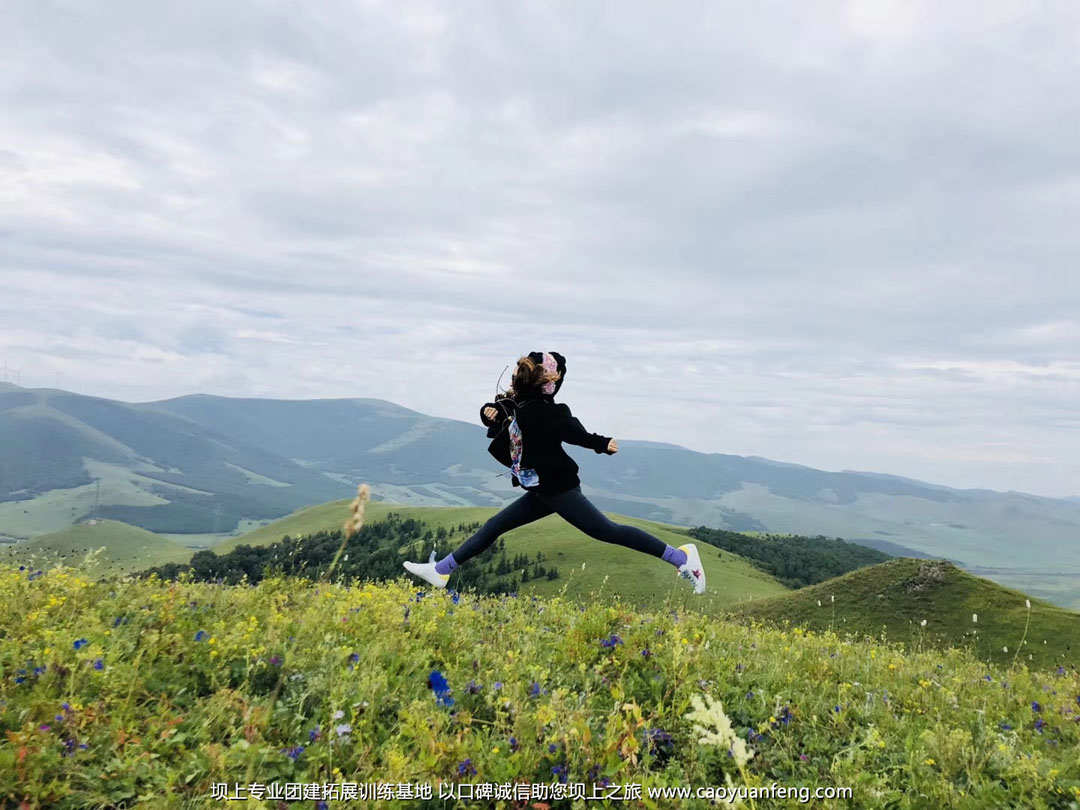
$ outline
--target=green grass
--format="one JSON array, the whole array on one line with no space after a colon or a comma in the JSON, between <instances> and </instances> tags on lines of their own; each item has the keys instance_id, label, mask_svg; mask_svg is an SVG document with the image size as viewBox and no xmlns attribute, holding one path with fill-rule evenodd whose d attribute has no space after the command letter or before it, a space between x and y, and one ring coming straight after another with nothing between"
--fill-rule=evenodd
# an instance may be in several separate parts
<instances>
[{"instance_id":1,"label":"green grass","mask_svg":"<svg viewBox=\"0 0 1080 810\"><path fill-rule=\"evenodd\" d=\"M137 527L113 520L101 520L92 526L88 521L54 533L46 534L1 550L0 559L11 563L32 565L43 568L59 563L81 567L89 573L104 574L136 570L190 559L192 551L179 544ZM101 553L93 553L100 548Z\"/></svg>"},{"instance_id":2,"label":"green grass","mask_svg":"<svg viewBox=\"0 0 1080 810\"><path fill-rule=\"evenodd\" d=\"M35 578L0 564L0 806L69 810L123 806L169 810L209 805L212 785L339 782L432 785L462 782L551 784L563 767L570 783L638 785L642 799L616 803L625 808L708 808L705 799L649 798L656 787L826 787L851 787L853 799L813 801L815 808L982 810L1007 807L1064 810L1080 799L1080 673L981 663L967 650L905 652L887 644L725 620L663 602L647 612L593 600L459 596L440 591L418 598L416 587L403 579L383 585L268 579L251 588L138 580L94 583L59 567ZM753 755L742 765L728 756L729 743L703 744L690 713L705 694L722 705L721 715ZM370 808L512 807L506 800L478 803L361 801L356 805ZM446 678L453 704L447 707L428 685L433 671ZM800 807L795 801L758 799L744 808ZM248 800L244 806L270 809L274 802Z\"/></svg>"},{"instance_id":3,"label":"green grass","mask_svg":"<svg viewBox=\"0 0 1080 810\"><path fill-rule=\"evenodd\" d=\"M958 646L971 648L978 657L1006 663L1018 657L1036 666L1075 665L1080 661L1080 614L1034 598L1029 612L1025 594L969 574L945 561L900 558L858 570L828 581L746 606L743 613L754 618L822 631L829 629L878 637L883 634L890 640L904 642L914 648Z\"/></svg>"},{"instance_id":4,"label":"green grass","mask_svg":"<svg viewBox=\"0 0 1080 810\"><path fill-rule=\"evenodd\" d=\"M245 534L230 538L214 546L213 551L223 554L242 544L254 546L270 545L279 541L285 536L300 537L322 531L330 531L342 528L349 513L351 499L342 499L300 509L287 516ZM366 506L366 516L368 521L377 520L399 507L381 502L372 502Z\"/></svg>"}]
</instances>

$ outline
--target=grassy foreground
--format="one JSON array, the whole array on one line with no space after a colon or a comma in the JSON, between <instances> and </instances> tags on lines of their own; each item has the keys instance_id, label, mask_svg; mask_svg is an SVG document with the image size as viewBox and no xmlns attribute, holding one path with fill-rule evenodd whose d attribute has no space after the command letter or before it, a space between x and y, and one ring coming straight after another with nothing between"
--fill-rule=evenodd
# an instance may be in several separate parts
<instances>
[{"instance_id":1,"label":"grassy foreground","mask_svg":"<svg viewBox=\"0 0 1080 810\"><path fill-rule=\"evenodd\" d=\"M833 634L774 630L659 604L653 612L563 598L487 597L423 591L402 582L350 586L270 579L253 588L150 581L91 582L69 568L34 572L0 565L0 806L66 808L219 806L210 798L212 783L367 782L432 784L457 782L589 784L641 784L641 800L611 802L614 807L705 807L708 801L647 798L649 786L842 786L854 789L853 800L813 802L814 807L903 808L1075 808L1080 794L1080 675L1074 670L987 666L963 650L906 653L885 644L846 641ZM533 807L509 801L453 802L330 801L330 806L399 807ZM713 716L718 744L703 744L688 715L706 694L723 705ZM790 800L746 799L744 807L802 806ZM276 802L248 799L244 807L272 808ZM288 805L317 808L316 799Z\"/></svg>"}]
</instances>

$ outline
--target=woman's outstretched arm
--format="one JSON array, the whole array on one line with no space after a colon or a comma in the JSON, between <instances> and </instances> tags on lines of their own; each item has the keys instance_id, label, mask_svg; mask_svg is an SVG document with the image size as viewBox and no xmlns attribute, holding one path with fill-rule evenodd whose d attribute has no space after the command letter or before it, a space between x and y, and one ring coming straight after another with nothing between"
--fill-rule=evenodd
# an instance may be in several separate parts
<instances>
[{"instance_id":1,"label":"woman's outstretched arm","mask_svg":"<svg viewBox=\"0 0 1080 810\"><path fill-rule=\"evenodd\" d=\"M588 432L577 418L573 416L568 406L564 404L558 404L556 408L559 422L559 437L563 442L592 449L597 453L613 454L616 450L611 447L614 442L612 438Z\"/></svg>"}]
</instances>

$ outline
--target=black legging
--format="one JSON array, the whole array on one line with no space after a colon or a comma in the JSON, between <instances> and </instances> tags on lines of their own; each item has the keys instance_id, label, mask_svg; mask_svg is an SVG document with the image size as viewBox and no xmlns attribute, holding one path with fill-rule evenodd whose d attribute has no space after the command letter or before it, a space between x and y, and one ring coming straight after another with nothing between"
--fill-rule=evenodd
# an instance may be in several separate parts
<instances>
[{"instance_id":1,"label":"black legging","mask_svg":"<svg viewBox=\"0 0 1080 810\"><path fill-rule=\"evenodd\" d=\"M584 495L579 486L559 494L549 495L535 491L528 491L491 518L453 553L454 561L459 565L490 547L500 535L556 512L569 523L595 539L628 547L661 558L668 544L637 527L614 523L599 511Z\"/></svg>"}]
</instances>

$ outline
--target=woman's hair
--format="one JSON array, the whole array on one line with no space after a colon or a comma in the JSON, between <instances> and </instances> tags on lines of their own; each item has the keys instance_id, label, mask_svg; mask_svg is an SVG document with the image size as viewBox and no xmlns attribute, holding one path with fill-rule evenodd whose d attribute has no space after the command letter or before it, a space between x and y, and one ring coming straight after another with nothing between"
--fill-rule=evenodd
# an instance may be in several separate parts
<instances>
[{"instance_id":1,"label":"woman's hair","mask_svg":"<svg viewBox=\"0 0 1080 810\"><path fill-rule=\"evenodd\" d=\"M521 356L517 362L516 368L513 373L511 386L506 394L519 402L523 398L541 395L543 386L547 383L557 381L560 377L560 372L550 372L544 368L542 364L535 362L527 356Z\"/></svg>"}]
</instances>

